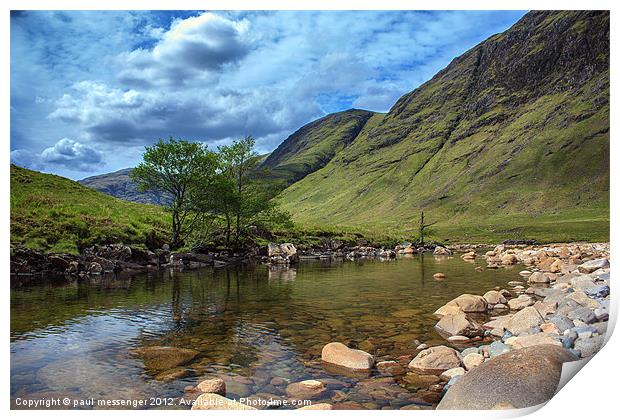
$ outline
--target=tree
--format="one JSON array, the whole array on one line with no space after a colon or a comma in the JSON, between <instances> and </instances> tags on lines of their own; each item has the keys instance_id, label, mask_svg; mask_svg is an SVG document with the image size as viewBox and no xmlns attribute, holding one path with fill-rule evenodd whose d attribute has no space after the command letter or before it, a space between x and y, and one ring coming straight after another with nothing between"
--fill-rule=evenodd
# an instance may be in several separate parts
<instances>
[{"instance_id":1,"label":"tree","mask_svg":"<svg viewBox=\"0 0 620 420\"><path fill-rule=\"evenodd\" d=\"M255 141L251 136L235 141L230 146L219 146L218 151L220 157L222 178L218 183L219 208L226 219L226 243L238 246L241 237L247 228L253 224L273 221L274 217L280 218L285 217L283 213L278 211L275 205L271 200L277 192L269 184L264 177L260 178L260 172L258 168L259 160L258 154L254 151Z\"/></svg>"},{"instance_id":2,"label":"tree","mask_svg":"<svg viewBox=\"0 0 620 420\"><path fill-rule=\"evenodd\" d=\"M429 223L425 223L424 218L424 211L421 211L420 219L419 224L419 231L420 245L424 246L424 238L425 230L429 227L437 223L437 221Z\"/></svg>"},{"instance_id":3,"label":"tree","mask_svg":"<svg viewBox=\"0 0 620 420\"><path fill-rule=\"evenodd\" d=\"M173 198L169 206L172 217L172 237L171 246L175 248L181 246L195 227L198 220L205 215L204 209L205 197L212 193L212 187L217 176L218 168L218 156L201 143L171 138L167 141L160 139L155 145L145 148L142 162L130 173L130 177L136 182L138 191L155 190L167 193Z\"/></svg>"}]
</instances>

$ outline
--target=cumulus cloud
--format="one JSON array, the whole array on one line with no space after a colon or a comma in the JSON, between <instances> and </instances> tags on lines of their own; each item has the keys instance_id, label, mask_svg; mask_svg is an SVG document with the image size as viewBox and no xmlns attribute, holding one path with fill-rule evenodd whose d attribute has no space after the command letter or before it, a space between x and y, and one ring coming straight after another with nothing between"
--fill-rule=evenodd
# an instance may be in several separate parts
<instances>
[{"instance_id":1,"label":"cumulus cloud","mask_svg":"<svg viewBox=\"0 0 620 420\"><path fill-rule=\"evenodd\" d=\"M164 84L171 85L183 84L190 80L200 79L205 83L214 77L215 73L228 65L234 64L248 53L249 45L244 37L249 25L246 20L235 21L209 12L206 12L198 16L175 20L168 31L150 31L161 38L152 49L137 49L117 56L117 63L123 67L118 76L120 82L129 85L137 84L143 87L152 87Z\"/></svg>"},{"instance_id":2,"label":"cumulus cloud","mask_svg":"<svg viewBox=\"0 0 620 420\"><path fill-rule=\"evenodd\" d=\"M83 172L87 172L100 167L103 163L103 157L102 153L79 142L66 138L61 139L52 146L45 149L39 154L26 150L17 149L11 152L11 162L21 166L28 167L32 169L43 170L61 166L74 171Z\"/></svg>"}]
</instances>

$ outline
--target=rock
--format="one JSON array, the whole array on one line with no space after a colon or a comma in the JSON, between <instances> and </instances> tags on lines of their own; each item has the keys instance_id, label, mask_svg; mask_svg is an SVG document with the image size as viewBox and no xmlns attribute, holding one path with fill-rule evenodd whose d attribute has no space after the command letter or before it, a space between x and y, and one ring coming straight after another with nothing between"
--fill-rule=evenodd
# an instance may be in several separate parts
<instances>
[{"instance_id":1,"label":"rock","mask_svg":"<svg viewBox=\"0 0 620 420\"><path fill-rule=\"evenodd\" d=\"M221 395L226 397L226 384L222 379L218 378L210 378L212 379L207 379L198 384L195 388L204 393L212 393Z\"/></svg>"},{"instance_id":2,"label":"rock","mask_svg":"<svg viewBox=\"0 0 620 420\"><path fill-rule=\"evenodd\" d=\"M552 345L562 347L562 343L559 337L554 338L544 333L539 333L530 335L517 337L511 337L510 339L506 340L506 344L510 345L514 349L519 349L529 347L544 345Z\"/></svg>"},{"instance_id":3,"label":"rock","mask_svg":"<svg viewBox=\"0 0 620 420\"><path fill-rule=\"evenodd\" d=\"M502 265L513 265L518 263L518 261L517 257L513 254L507 254L501 257L501 261Z\"/></svg>"},{"instance_id":4,"label":"rock","mask_svg":"<svg viewBox=\"0 0 620 420\"><path fill-rule=\"evenodd\" d=\"M524 408L534 406L546 402L554 396L560 380L563 362L576 361L576 357L566 350L556 346L537 346L510 352L497 357L483 364L460 378L455 384L450 387L436 409L462 409L485 410L501 407L511 406L517 408Z\"/></svg>"},{"instance_id":5,"label":"rock","mask_svg":"<svg viewBox=\"0 0 620 420\"><path fill-rule=\"evenodd\" d=\"M447 339L448 342L457 344L464 343L470 341L470 338L462 335L452 335L454 336L449 336Z\"/></svg>"},{"instance_id":6,"label":"rock","mask_svg":"<svg viewBox=\"0 0 620 420\"><path fill-rule=\"evenodd\" d=\"M395 361L383 361L376 363L376 367L378 371L384 374L393 375L400 375L405 373L404 367Z\"/></svg>"},{"instance_id":7,"label":"rock","mask_svg":"<svg viewBox=\"0 0 620 420\"><path fill-rule=\"evenodd\" d=\"M438 280L442 280L446 278L446 275L444 273L438 272L440 273L435 273L433 276L434 279Z\"/></svg>"},{"instance_id":8,"label":"rock","mask_svg":"<svg viewBox=\"0 0 620 420\"><path fill-rule=\"evenodd\" d=\"M540 325L540 327L541 331L549 335L551 334L560 335L561 333L553 323L544 323Z\"/></svg>"},{"instance_id":9,"label":"rock","mask_svg":"<svg viewBox=\"0 0 620 420\"><path fill-rule=\"evenodd\" d=\"M464 312L468 313L483 312L487 312L487 301L481 296L469 294L463 294L454 299L446 304L448 306L456 306Z\"/></svg>"},{"instance_id":10,"label":"rock","mask_svg":"<svg viewBox=\"0 0 620 420\"><path fill-rule=\"evenodd\" d=\"M423 343L419 345L416 348L416 350L424 350L428 348L429 346L427 344Z\"/></svg>"},{"instance_id":11,"label":"rock","mask_svg":"<svg viewBox=\"0 0 620 420\"><path fill-rule=\"evenodd\" d=\"M409 372L402 378L405 382L413 387L418 389L423 388L427 388L432 385L439 383L441 380L439 376L435 375L421 375L414 372Z\"/></svg>"},{"instance_id":12,"label":"rock","mask_svg":"<svg viewBox=\"0 0 620 420\"><path fill-rule=\"evenodd\" d=\"M438 246L436 246L433 252L434 255L451 255L452 253L450 250L444 247Z\"/></svg>"},{"instance_id":13,"label":"rock","mask_svg":"<svg viewBox=\"0 0 620 420\"><path fill-rule=\"evenodd\" d=\"M528 278L528 282L536 284L541 283L550 283L551 281L551 277L549 273L541 272L535 272Z\"/></svg>"},{"instance_id":14,"label":"rock","mask_svg":"<svg viewBox=\"0 0 620 420\"><path fill-rule=\"evenodd\" d=\"M184 378L192 375L192 370L186 368L179 367L164 371L154 376L154 378L159 381L166 382L170 382L175 380Z\"/></svg>"},{"instance_id":15,"label":"rock","mask_svg":"<svg viewBox=\"0 0 620 420\"><path fill-rule=\"evenodd\" d=\"M581 275L572 275L567 279L572 288L576 290L583 290L591 288L597 286L589 275Z\"/></svg>"},{"instance_id":16,"label":"rock","mask_svg":"<svg viewBox=\"0 0 620 420\"><path fill-rule=\"evenodd\" d=\"M531 296L527 295L520 295L519 297L512 299L508 301L508 305L511 310L522 310L522 309L532 305L536 302L534 300Z\"/></svg>"},{"instance_id":17,"label":"rock","mask_svg":"<svg viewBox=\"0 0 620 420\"><path fill-rule=\"evenodd\" d=\"M582 339L580 338L575 341L574 345L574 349L580 352L582 357L588 357L593 355L598 352L604 343L604 336L599 335L591 337Z\"/></svg>"},{"instance_id":18,"label":"rock","mask_svg":"<svg viewBox=\"0 0 620 420\"><path fill-rule=\"evenodd\" d=\"M140 357L143 361L147 370L162 371L169 370L175 367L186 364L197 356L200 352L190 349L173 347L155 346L148 347L144 347L133 350L133 353Z\"/></svg>"},{"instance_id":19,"label":"rock","mask_svg":"<svg viewBox=\"0 0 620 420\"><path fill-rule=\"evenodd\" d=\"M523 270L519 272L519 275L523 277L527 277L531 276L532 272L528 270Z\"/></svg>"},{"instance_id":20,"label":"rock","mask_svg":"<svg viewBox=\"0 0 620 420\"><path fill-rule=\"evenodd\" d=\"M497 291L487 291L483 296L483 297L487 302L490 305L506 304L507 302L506 298L504 296L501 292Z\"/></svg>"},{"instance_id":21,"label":"rock","mask_svg":"<svg viewBox=\"0 0 620 420\"><path fill-rule=\"evenodd\" d=\"M100 263L95 262L91 262L93 263L90 263L87 270L88 274L97 274L97 275L105 273Z\"/></svg>"},{"instance_id":22,"label":"rock","mask_svg":"<svg viewBox=\"0 0 620 420\"><path fill-rule=\"evenodd\" d=\"M446 346L436 346L422 351L409 363L408 367L415 372L425 374L438 375L447 370L452 368L461 366L461 359L459 353L455 350Z\"/></svg>"},{"instance_id":23,"label":"rock","mask_svg":"<svg viewBox=\"0 0 620 420\"><path fill-rule=\"evenodd\" d=\"M584 289L585 294L593 298L603 298L609 296L610 292L610 290L609 286L605 285L596 285L598 286L588 287Z\"/></svg>"},{"instance_id":24,"label":"rock","mask_svg":"<svg viewBox=\"0 0 620 420\"><path fill-rule=\"evenodd\" d=\"M508 329L513 335L517 335L521 334L531 328L538 326L544 322L543 318L537 310L533 307L529 306L530 307L526 307L515 314L506 325L506 329Z\"/></svg>"},{"instance_id":25,"label":"rock","mask_svg":"<svg viewBox=\"0 0 620 420\"><path fill-rule=\"evenodd\" d=\"M489 356L490 358L494 358L510 351L510 347L507 345L499 341L498 341L491 343L488 347Z\"/></svg>"},{"instance_id":26,"label":"rock","mask_svg":"<svg viewBox=\"0 0 620 420\"><path fill-rule=\"evenodd\" d=\"M606 308L602 308L602 307L594 310L594 315L596 316L597 320L602 322L610 320L609 319L609 310Z\"/></svg>"},{"instance_id":27,"label":"rock","mask_svg":"<svg viewBox=\"0 0 620 420\"><path fill-rule=\"evenodd\" d=\"M451 380L453 377L460 376L465 374L465 370L461 367L454 367L456 368L449 369L440 374L440 379L447 381Z\"/></svg>"},{"instance_id":28,"label":"rock","mask_svg":"<svg viewBox=\"0 0 620 420\"><path fill-rule=\"evenodd\" d=\"M579 272L587 274L591 273L599 269L604 269L610 266L608 259L603 258L601 259L597 259L585 262L577 267Z\"/></svg>"},{"instance_id":29,"label":"rock","mask_svg":"<svg viewBox=\"0 0 620 420\"><path fill-rule=\"evenodd\" d=\"M436 324L435 328L441 333L446 336L450 336L461 335L467 337L481 336L484 332L481 326L467 317L465 313L461 312L455 315L446 315Z\"/></svg>"},{"instance_id":30,"label":"rock","mask_svg":"<svg viewBox=\"0 0 620 420\"><path fill-rule=\"evenodd\" d=\"M314 380L306 380L301 382L293 383L289 384L286 388L286 393L289 397L297 399L314 399L319 398L328 390L322 382Z\"/></svg>"},{"instance_id":31,"label":"rock","mask_svg":"<svg viewBox=\"0 0 620 420\"><path fill-rule=\"evenodd\" d=\"M192 410L256 410L255 408L224 397L218 394L210 393L204 393L199 396L192 405Z\"/></svg>"},{"instance_id":32,"label":"rock","mask_svg":"<svg viewBox=\"0 0 620 420\"><path fill-rule=\"evenodd\" d=\"M481 354L477 353L472 353L465 355L463 358L463 364L466 370L470 370L480 365L484 362L485 358Z\"/></svg>"},{"instance_id":33,"label":"rock","mask_svg":"<svg viewBox=\"0 0 620 420\"><path fill-rule=\"evenodd\" d=\"M595 314L591 309L584 307L580 307L573 310L568 313L566 316L575 322L577 320L589 324L593 323L598 321L598 320Z\"/></svg>"},{"instance_id":34,"label":"rock","mask_svg":"<svg viewBox=\"0 0 620 420\"><path fill-rule=\"evenodd\" d=\"M554 324L560 333L562 333L567 330L574 327L574 325L573 321L569 318L565 316L557 315L553 315L548 318L548 321Z\"/></svg>"},{"instance_id":35,"label":"rock","mask_svg":"<svg viewBox=\"0 0 620 420\"><path fill-rule=\"evenodd\" d=\"M327 363L353 370L371 370L374 364L374 358L369 354L361 350L351 349L341 343L333 342L324 346L322 350L322 360Z\"/></svg>"},{"instance_id":36,"label":"rock","mask_svg":"<svg viewBox=\"0 0 620 420\"><path fill-rule=\"evenodd\" d=\"M313 404L309 405L299 408L299 410L332 410L333 408L332 404L326 403L319 403L317 404Z\"/></svg>"},{"instance_id":37,"label":"rock","mask_svg":"<svg viewBox=\"0 0 620 420\"><path fill-rule=\"evenodd\" d=\"M434 314L436 317L441 318L448 315L456 315L463 312L459 307L453 304L446 304L435 311Z\"/></svg>"}]
</instances>

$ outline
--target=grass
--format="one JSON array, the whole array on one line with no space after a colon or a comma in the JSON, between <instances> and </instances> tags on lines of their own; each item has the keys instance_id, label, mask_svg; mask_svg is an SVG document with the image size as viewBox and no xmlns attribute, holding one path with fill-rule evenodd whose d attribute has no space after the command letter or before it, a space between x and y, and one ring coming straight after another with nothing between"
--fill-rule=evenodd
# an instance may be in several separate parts
<instances>
[{"instance_id":1,"label":"grass","mask_svg":"<svg viewBox=\"0 0 620 420\"><path fill-rule=\"evenodd\" d=\"M77 253L85 247L120 242L128 244L144 245L148 235L164 238L167 234L169 216L163 207L128 202L118 199L83 186L78 183L62 177L37 172L11 165L11 245L24 247L49 252Z\"/></svg>"}]
</instances>

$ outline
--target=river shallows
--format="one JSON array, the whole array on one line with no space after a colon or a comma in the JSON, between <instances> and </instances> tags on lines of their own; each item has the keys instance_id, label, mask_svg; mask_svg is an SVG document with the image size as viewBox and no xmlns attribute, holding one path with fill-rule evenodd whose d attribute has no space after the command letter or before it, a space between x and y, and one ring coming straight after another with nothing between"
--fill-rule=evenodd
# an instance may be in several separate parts
<instances>
[{"instance_id":1,"label":"river shallows","mask_svg":"<svg viewBox=\"0 0 620 420\"><path fill-rule=\"evenodd\" d=\"M518 279L519 266L475 272L475 264L464 262L459 258L436 258L429 254L389 261L372 260L351 262L305 261L292 268L270 268L262 266L177 272L165 271L122 278L104 277L81 281L45 280L25 285L23 279L14 279L11 292L11 398L68 394L73 398L114 399L148 399L152 397L183 397L185 386L196 385L202 378L212 375L221 376L227 383L229 397L244 397L257 394L283 396L285 385L272 378L284 378L292 382L308 379L322 379L331 391L323 400L330 400L330 393L361 403L365 408L398 407L411 404L412 388L399 378L377 391L371 382L327 372L320 363L321 347L328 342L338 341L374 354L378 359L415 353L416 340L432 345L446 342L432 329L437 320L431 315L438 307L462 293L482 294L496 286L505 287L508 281ZM149 372L131 350L142 346L172 346L196 350L200 353L192 362L169 373L176 378L169 381L154 379L162 372ZM447 278L441 282L432 278L435 272L444 272Z\"/></svg>"}]
</instances>

